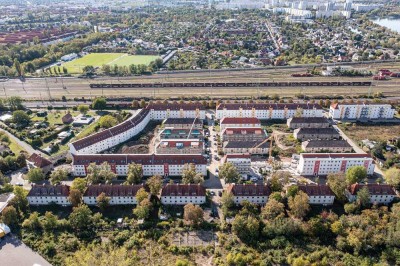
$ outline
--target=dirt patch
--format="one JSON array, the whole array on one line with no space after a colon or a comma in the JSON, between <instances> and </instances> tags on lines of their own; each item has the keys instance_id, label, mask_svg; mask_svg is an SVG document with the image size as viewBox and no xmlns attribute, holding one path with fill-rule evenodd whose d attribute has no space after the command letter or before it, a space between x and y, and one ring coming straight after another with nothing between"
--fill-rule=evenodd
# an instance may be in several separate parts
<instances>
[{"instance_id":1,"label":"dirt patch","mask_svg":"<svg viewBox=\"0 0 400 266\"><path fill-rule=\"evenodd\" d=\"M143 154L152 153L154 150L154 138L156 138L156 134L158 131L159 124L155 122L150 122L145 128L143 131L143 134L132 139L128 141L123 144L117 149L116 153L129 154Z\"/></svg>"},{"instance_id":2,"label":"dirt patch","mask_svg":"<svg viewBox=\"0 0 400 266\"><path fill-rule=\"evenodd\" d=\"M210 231L191 231L187 232L177 232L173 234L172 240L172 244L178 246L206 246L212 244L214 244L215 239L216 241L216 236L214 232Z\"/></svg>"},{"instance_id":3,"label":"dirt patch","mask_svg":"<svg viewBox=\"0 0 400 266\"><path fill-rule=\"evenodd\" d=\"M352 123L347 123L339 125L340 129L350 138L356 141L360 141L366 139L377 141L386 141L395 137L400 136L400 124L389 124L391 125L386 124L368 125Z\"/></svg>"}]
</instances>

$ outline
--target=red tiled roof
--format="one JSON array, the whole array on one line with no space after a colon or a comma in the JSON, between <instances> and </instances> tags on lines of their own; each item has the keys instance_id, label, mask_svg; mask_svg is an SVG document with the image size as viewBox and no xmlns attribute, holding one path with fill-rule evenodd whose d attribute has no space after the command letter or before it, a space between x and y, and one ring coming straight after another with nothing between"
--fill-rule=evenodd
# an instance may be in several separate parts
<instances>
[{"instance_id":1,"label":"red tiled roof","mask_svg":"<svg viewBox=\"0 0 400 266\"><path fill-rule=\"evenodd\" d=\"M300 156L302 156L304 158L364 158L371 159L371 158L368 154L352 153L301 153Z\"/></svg>"},{"instance_id":2,"label":"red tiled roof","mask_svg":"<svg viewBox=\"0 0 400 266\"><path fill-rule=\"evenodd\" d=\"M67 197L69 196L69 186L63 185L33 185L31 189L28 194L28 197L47 196L62 197L60 196Z\"/></svg>"},{"instance_id":3,"label":"red tiled roof","mask_svg":"<svg viewBox=\"0 0 400 266\"><path fill-rule=\"evenodd\" d=\"M202 186L199 184L166 184L162 189L161 193L161 197L166 196L205 196L206 194L206 189Z\"/></svg>"},{"instance_id":4,"label":"red tiled roof","mask_svg":"<svg viewBox=\"0 0 400 266\"><path fill-rule=\"evenodd\" d=\"M237 110L241 108L245 110L252 110L253 108L257 110L266 110L270 109L279 110L283 110L286 108L290 110L295 110L299 108L306 109L306 110L313 109L322 109L321 105L316 104L298 103L222 103L217 106L217 110L221 110L225 109L230 110Z\"/></svg>"},{"instance_id":5,"label":"red tiled roof","mask_svg":"<svg viewBox=\"0 0 400 266\"><path fill-rule=\"evenodd\" d=\"M394 191L393 187L387 184L356 184L358 183L351 185L350 188L349 192L353 195L356 195L359 190L366 186L368 189L371 195L396 195L395 191Z\"/></svg>"},{"instance_id":6,"label":"red tiled roof","mask_svg":"<svg viewBox=\"0 0 400 266\"><path fill-rule=\"evenodd\" d=\"M71 123L73 120L73 118L71 114L69 113L68 113L62 117L62 122L65 123Z\"/></svg>"},{"instance_id":7,"label":"red tiled roof","mask_svg":"<svg viewBox=\"0 0 400 266\"><path fill-rule=\"evenodd\" d=\"M137 193L138 190L145 187L143 184L137 185L106 185L100 184L102 185L94 185L88 186L88 187L83 196L89 197L90 196L94 196L96 197L100 195L100 194L104 192L108 197L135 197Z\"/></svg>"},{"instance_id":8,"label":"red tiled roof","mask_svg":"<svg viewBox=\"0 0 400 266\"><path fill-rule=\"evenodd\" d=\"M223 124L260 124L260 120L258 118L246 117L241 118L231 117L225 117L221 120L220 124L222 125Z\"/></svg>"},{"instance_id":9,"label":"red tiled roof","mask_svg":"<svg viewBox=\"0 0 400 266\"><path fill-rule=\"evenodd\" d=\"M307 195L312 196L334 196L334 194L330 188L326 185L298 185L299 190L300 190L306 193Z\"/></svg>"},{"instance_id":10,"label":"red tiled roof","mask_svg":"<svg viewBox=\"0 0 400 266\"><path fill-rule=\"evenodd\" d=\"M235 196L269 196L270 194L270 190L268 186L267 185L247 184L230 184L227 189L228 192L233 194Z\"/></svg>"},{"instance_id":11,"label":"red tiled roof","mask_svg":"<svg viewBox=\"0 0 400 266\"><path fill-rule=\"evenodd\" d=\"M248 152L247 154L227 154L226 153L225 158L251 158L251 156Z\"/></svg>"},{"instance_id":12,"label":"red tiled roof","mask_svg":"<svg viewBox=\"0 0 400 266\"><path fill-rule=\"evenodd\" d=\"M154 103L150 104L145 108L151 110L151 109L156 110L168 110L166 109L173 110L194 110L198 109L200 110L204 110L204 106L200 103L172 103L168 102L170 103Z\"/></svg>"},{"instance_id":13,"label":"red tiled roof","mask_svg":"<svg viewBox=\"0 0 400 266\"><path fill-rule=\"evenodd\" d=\"M33 163L35 167L42 168L46 167L52 164L52 162L45 158L40 155L34 153L26 160Z\"/></svg>"},{"instance_id":14,"label":"red tiled roof","mask_svg":"<svg viewBox=\"0 0 400 266\"><path fill-rule=\"evenodd\" d=\"M207 160L204 156L200 155L173 155L139 154L84 154L80 155L73 155L73 165L87 165L91 163L95 163L98 165L104 162L108 162L110 164L123 165L127 165L131 163L135 163L145 165L162 165L166 163L174 165L181 165L185 164L190 163L201 165L207 164Z\"/></svg>"}]
</instances>

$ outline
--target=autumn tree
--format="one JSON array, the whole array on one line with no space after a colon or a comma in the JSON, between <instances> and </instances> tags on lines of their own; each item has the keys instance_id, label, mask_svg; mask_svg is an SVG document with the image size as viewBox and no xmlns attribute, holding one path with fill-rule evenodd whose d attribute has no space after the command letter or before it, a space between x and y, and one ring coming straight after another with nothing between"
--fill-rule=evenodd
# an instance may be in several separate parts
<instances>
[{"instance_id":1,"label":"autumn tree","mask_svg":"<svg viewBox=\"0 0 400 266\"><path fill-rule=\"evenodd\" d=\"M234 220L232 223L232 230L242 241L255 243L258 239L260 234L260 221L255 217L251 215L247 216L240 215L236 215Z\"/></svg>"},{"instance_id":2,"label":"autumn tree","mask_svg":"<svg viewBox=\"0 0 400 266\"><path fill-rule=\"evenodd\" d=\"M52 185L58 185L63 181L67 180L68 176L68 172L67 170L62 168L58 168L58 169L52 172L49 180Z\"/></svg>"},{"instance_id":3,"label":"autumn tree","mask_svg":"<svg viewBox=\"0 0 400 266\"><path fill-rule=\"evenodd\" d=\"M18 223L18 215L17 211L14 206L8 206L4 208L1 214L2 221L6 224L10 226L16 226Z\"/></svg>"},{"instance_id":4,"label":"autumn tree","mask_svg":"<svg viewBox=\"0 0 400 266\"><path fill-rule=\"evenodd\" d=\"M71 189L75 189L80 191L82 195L84 193L87 187L87 179L85 178L75 178L72 183L71 185Z\"/></svg>"},{"instance_id":5,"label":"autumn tree","mask_svg":"<svg viewBox=\"0 0 400 266\"><path fill-rule=\"evenodd\" d=\"M42 226L45 231L50 232L56 230L58 226L58 217L51 212L47 211L44 216L44 220L43 218L41 221Z\"/></svg>"},{"instance_id":6,"label":"autumn tree","mask_svg":"<svg viewBox=\"0 0 400 266\"><path fill-rule=\"evenodd\" d=\"M285 205L282 203L274 199L270 199L263 208L262 207L261 214L262 218L267 220L271 220L285 216Z\"/></svg>"},{"instance_id":7,"label":"autumn tree","mask_svg":"<svg viewBox=\"0 0 400 266\"><path fill-rule=\"evenodd\" d=\"M203 216L204 214L202 209L200 206L189 203L184 206L184 219L194 225L196 225L200 224L203 220Z\"/></svg>"},{"instance_id":8,"label":"autumn tree","mask_svg":"<svg viewBox=\"0 0 400 266\"><path fill-rule=\"evenodd\" d=\"M353 166L349 168L346 173L346 180L348 185L350 185L361 181L367 177L367 171L365 167L361 166Z\"/></svg>"},{"instance_id":9,"label":"autumn tree","mask_svg":"<svg viewBox=\"0 0 400 266\"><path fill-rule=\"evenodd\" d=\"M109 201L110 203L111 198L106 196L107 195L103 192L99 194L96 198L97 206L101 209L99 210L104 211L109 205Z\"/></svg>"},{"instance_id":10,"label":"autumn tree","mask_svg":"<svg viewBox=\"0 0 400 266\"><path fill-rule=\"evenodd\" d=\"M82 203L82 193L79 189L75 189L71 188L69 194L68 199L72 205L72 206L76 206L75 207Z\"/></svg>"},{"instance_id":11,"label":"autumn tree","mask_svg":"<svg viewBox=\"0 0 400 266\"><path fill-rule=\"evenodd\" d=\"M144 198L144 199L140 201L140 202L133 211L134 215L137 216L138 219L147 219L150 215L152 208L152 204L148 198Z\"/></svg>"},{"instance_id":12,"label":"autumn tree","mask_svg":"<svg viewBox=\"0 0 400 266\"><path fill-rule=\"evenodd\" d=\"M239 183L241 176L237 169L232 163L228 162L226 163L224 163L219 169L219 177L225 180L226 183Z\"/></svg>"},{"instance_id":13,"label":"autumn tree","mask_svg":"<svg viewBox=\"0 0 400 266\"><path fill-rule=\"evenodd\" d=\"M143 188L142 188L138 190L136 194L136 198L137 204L140 204L144 199L148 199L149 197L149 193Z\"/></svg>"},{"instance_id":14,"label":"autumn tree","mask_svg":"<svg viewBox=\"0 0 400 266\"><path fill-rule=\"evenodd\" d=\"M367 186L362 187L357 193L357 203L360 208L365 208L369 207L370 203L370 194Z\"/></svg>"},{"instance_id":15,"label":"autumn tree","mask_svg":"<svg viewBox=\"0 0 400 266\"><path fill-rule=\"evenodd\" d=\"M158 195L159 192L162 187L162 178L160 176L156 175L148 179L146 183L150 190L150 193L153 195Z\"/></svg>"},{"instance_id":16,"label":"autumn tree","mask_svg":"<svg viewBox=\"0 0 400 266\"><path fill-rule=\"evenodd\" d=\"M308 195L302 191L299 191L294 197L290 197L288 200L288 205L290 210L290 214L297 218L301 219L305 217L309 210L310 210L309 199Z\"/></svg>"},{"instance_id":17,"label":"autumn tree","mask_svg":"<svg viewBox=\"0 0 400 266\"><path fill-rule=\"evenodd\" d=\"M394 186L398 191L400 188L400 169L395 168L391 168L387 170L384 175L386 181L389 185Z\"/></svg>"},{"instance_id":18,"label":"autumn tree","mask_svg":"<svg viewBox=\"0 0 400 266\"><path fill-rule=\"evenodd\" d=\"M138 184L142 182L143 174L143 169L141 164L131 163L130 163L128 167L127 177L127 181L125 181L129 184Z\"/></svg>"},{"instance_id":19,"label":"autumn tree","mask_svg":"<svg viewBox=\"0 0 400 266\"><path fill-rule=\"evenodd\" d=\"M340 172L338 173L334 173L328 174L327 179L327 184L332 191L335 195L337 200L343 203L347 201L347 198L345 193L347 186L346 176L344 173Z\"/></svg>"},{"instance_id":20,"label":"autumn tree","mask_svg":"<svg viewBox=\"0 0 400 266\"><path fill-rule=\"evenodd\" d=\"M187 184L195 184L202 183L204 180L204 178L201 173L197 173L196 170L196 168L194 164L185 164L182 170L182 183Z\"/></svg>"},{"instance_id":21,"label":"autumn tree","mask_svg":"<svg viewBox=\"0 0 400 266\"><path fill-rule=\"evenodd\" d=\"M107 129L112 127L118 124L118 120L116 118L111 115L104 115L106 116L102 116L99 120L99 124L101 128Z\"/></svg>"}]
</instances>

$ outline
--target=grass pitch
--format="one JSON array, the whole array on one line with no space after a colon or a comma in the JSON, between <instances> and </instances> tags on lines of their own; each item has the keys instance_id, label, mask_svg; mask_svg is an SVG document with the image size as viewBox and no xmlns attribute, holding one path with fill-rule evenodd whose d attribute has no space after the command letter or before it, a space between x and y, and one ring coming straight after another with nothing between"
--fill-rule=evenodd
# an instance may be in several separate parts
<instances>
[{"instance_id":1,"label":"grass pitch","mask_svg":"<svg viewBox=\"0 0 400 266\"><path fill-rule=\"evenodd\" d=\"M62 64L60 68L65 67L67 68L69 74L78 74L82 73L83 66L91 65L95 67L101 67L106 64L112 66L116 65L121 66L128 66L132 64L138 65L141 64L149 65L153 61L160 57L159 56L145 55L130 55L123 53L92 53L82 57L66 63Z\"/></svg>"}]
</instances>

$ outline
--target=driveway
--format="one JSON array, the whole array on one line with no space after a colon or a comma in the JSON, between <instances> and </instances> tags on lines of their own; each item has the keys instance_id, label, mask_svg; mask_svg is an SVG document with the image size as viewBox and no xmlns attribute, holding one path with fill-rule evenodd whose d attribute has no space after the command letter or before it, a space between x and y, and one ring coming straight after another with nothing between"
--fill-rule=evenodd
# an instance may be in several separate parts
<instances>
[{"instance_id":1,"label":"driveway","mask_svg":"<svg viewBox=\"0 0 400 266\"><path fill-rule=\"evenodd\" d=\"M12 235L7 235L0 243L0 259L1 265L7 265L30 266L50 266L52 265L48 262L46 260L23 243L16 237Z\"/></svg>"}]
</instances>

